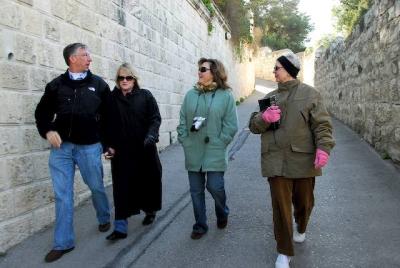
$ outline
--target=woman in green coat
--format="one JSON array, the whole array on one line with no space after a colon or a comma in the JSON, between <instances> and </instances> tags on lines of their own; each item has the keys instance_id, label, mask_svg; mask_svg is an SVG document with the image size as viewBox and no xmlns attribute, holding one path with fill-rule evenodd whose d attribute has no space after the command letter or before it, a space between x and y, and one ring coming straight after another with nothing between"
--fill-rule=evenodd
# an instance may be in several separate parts
<instances>
[{"instance_id":1,"label":"woman in green coat","mask_svg":"<svg viewBox=\"0 0 400 268\"><path fill-rule=\"evenodd\" d=\"M189 181L195 219L191 239L199 239L208 231L205 202L205 186L214 199L218 228L222 229L226 227L228 220L229 209L226 203L226 196L224 186L224 173L227 167L227 146L232 140L238 129L235 101L227 83L227 77L224 66L219 60L201 58L198 62L198 82L193 89L189 90L185 96L180 113L180 121L177 128L178 138L184 149L185 157L185 166L188 171Z\"/></svg>"},{"instance_id":2,"label":"woman in green coat","mask_svg":"<svg viewBox=\"0 0 400 268\"><path fill-rule=\"evenodd\" d=\"M306 228L314 203L314 197L313 193L315 176L321 176L321 168L327 164L330 152L335 144L332 134L332 126L330 117L323 103L320 92L309 86L301 83L296 77L300 69L300 62L296 54L290 53L278 58L274 70L275 77L278 84L278 89L268 94L265 99L271 99L271 96L275 96L276 102L264 111L253 113L250 120L249 128L252 133L261 134L261 157L262 175L269 180L273 211L274 232L277 243L278 258L275 264L275 268L289 268L290 256L294 255L292 240L300 243L304 241ZM292 203L294 208L294 219L297 224L294 232L292 226Z\"/></svg>"}]
</instances>

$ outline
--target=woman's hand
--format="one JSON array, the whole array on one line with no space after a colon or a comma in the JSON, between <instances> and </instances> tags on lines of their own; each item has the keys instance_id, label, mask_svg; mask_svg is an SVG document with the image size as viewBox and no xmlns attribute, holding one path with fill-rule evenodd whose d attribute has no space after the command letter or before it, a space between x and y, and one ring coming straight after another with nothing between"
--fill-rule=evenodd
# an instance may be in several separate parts
<instances>
[{"instance_id":1,"label":"woman's hand","mask_svg":"<svg viewBox=\"0 0 400 268\"><path fill-rule=\"evenodd\" d=\"M280 106L272 105L265 110L262 115L263 120L267 123L273 123L279 121L281 116L281 111L279 107Z\"/></svg>"},{"instance_id":2,"label":"woman's hand","mask_svg":"<svg viewBox=\"0 0 400 268\"><path fill-rule=\"evenodd\" d=\"M320 149L317 149L316 153L316 157L314 163L316 169L318 169L324 167L328 162L329 158L329 154L324 151Z\"/></svg>"}]
</instances>

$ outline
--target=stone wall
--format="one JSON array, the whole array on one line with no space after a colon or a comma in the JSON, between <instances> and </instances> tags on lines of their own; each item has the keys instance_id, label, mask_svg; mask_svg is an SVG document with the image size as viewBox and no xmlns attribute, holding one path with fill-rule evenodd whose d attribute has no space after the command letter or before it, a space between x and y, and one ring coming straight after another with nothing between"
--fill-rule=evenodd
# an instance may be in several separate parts
<instances>
[{"instance_id":1,"label":"stone wall","mask_svg":"<svg viewBox=\"0 0 400 268\"><path fill-rule=\"evenodd\" d=\"M376 1L346 41L339 39L327 49L318 54L316 64L315 85L322 91L326 98L327 105L331 113L359 133L362 138L372 145L381 153L383 158L390 158L396 162L400 163L400 26L400 1L395 0Z\"/></svg>"},{"instance_id":2,"label":"stone wall","mask_svg":"<svg viewBox=\"0 0 400 268\"><path fill-rule=\"evenodd\" d=\"M267 80L276 81L273 73L273 69L275 65L276 59L288 52L289 50L285 49L274 51L267 47L263 47L258 50L256 55L254 59L255 65L255 69L256 77ZM310 85L314 85L314 62L315 56L314 52L301 52L296 54L299 58L301 63L301 69L298 75L299 80Z\"/></svg>"},{"instance_id":3,"label":"stone wall","mask_svg":"<svg viewBox=\"0 0 400 268\"><path fill-rule=\"evenodd\" d=\"M207 29L209 13L200 0L18 0L0 0L0 218L0 253L4 251L46 226L54 220L54 199L47 166L49 147L46 141L40 138L35 127L33 113L47 82L67 69L62 57L62 47L73 42L82 42L89 45L93 59L91 70L105 79L113 88L116 69L124 61L130 62L137 70L142 87L150 89L158 102L163 119L159 145L161 149L176 141L176 130L180 105L185 93L197 80L197 60L201 57L212 57L220 59L227 68L230 84L237 99L250 94L254 88L254 68L250 57L251 53L245 49L243 61L239 63L233 53L233 47L229 40L225 40L225 33L230 30L219 13L212 19L214 30L209 34ZM75 200L77 205L90 195L78 174L75 185ZM110 183L109 169L106 167L106 184Z\"/></svg>"}]
</instances>

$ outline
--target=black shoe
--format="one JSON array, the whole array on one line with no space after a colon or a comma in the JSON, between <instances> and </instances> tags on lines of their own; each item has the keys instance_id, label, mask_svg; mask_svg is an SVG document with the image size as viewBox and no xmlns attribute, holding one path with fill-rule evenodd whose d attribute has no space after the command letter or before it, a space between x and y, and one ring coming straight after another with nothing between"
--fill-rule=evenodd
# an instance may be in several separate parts
<instances>
[{"instance_id":1,"label":"black shoe","mask_svg":"<svg viewBox=\"0 0 400 268\"><path fill-rule=\"evenodd\" d=\"M56 250L54 249L47 253L47 255L45 257L45 262L49 262L47 263L53 262L59 259L65 254L73 250L74 248L73 246L72 248L64 250Z\"/></svg>"},{"instance_id":2,"label":"black shoe","mask_svg":"<svg viewBox=\"0 0 400 268\"><path fill-rule=\"evenodd\" d=\"M217 220L217 226L219 229L223 229L226 228L228 222L228 218L221 220Z\"/></svg>"},{"instance_id":3,"label":"black shoe","mask_svg":"<svg viewBox=\"0 0 400 268\"><path fill-rule=\"evenodd\" d=\"M113 231L113 232L105 238L108 240L113 241L121 239L124 239L128 236L126 235L128 234L117 231Z\"/></svg>"},{"instance_id":4,"label":"black shoe","mask_svg":"<svg viewBox=\"0 0 400 268\"><path fill-rule=\"evenodd\" d=\"M98 229L100 232L106 232L110 229L111 225L110 223L107 223L103 224L99 224Z\"/></svg>"},{"instance_id":5,"label":"black shoe","mask_svg":"<svg viewBox=\"0 0 400 268\"><path fill-rule=\"evenodd\" d=\"M155 219L156 216L152 214L147 214L144 219L143 218L142 224L146 226L147 225L149 225L153 223Z\"/></svg>"},{"instance_id":6,"label":"black shoe","mask_svg":"<svg viewBox=\"0 0 400 268\"><path fill-rule=\"evenodd\" d=\"M192 231L191 235L191 239L196 240L200 239L205 233L201 233L193 231Z\"/></svg>"}]
</instances>

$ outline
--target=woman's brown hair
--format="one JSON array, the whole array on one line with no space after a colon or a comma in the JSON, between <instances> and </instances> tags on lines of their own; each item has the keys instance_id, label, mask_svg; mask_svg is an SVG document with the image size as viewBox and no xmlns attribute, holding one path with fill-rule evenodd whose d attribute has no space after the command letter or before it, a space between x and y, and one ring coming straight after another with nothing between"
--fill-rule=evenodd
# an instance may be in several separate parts
<instances>
[{"instance_id":1,"label":"woman's brown hair","mask_svg":"<svg viewBox=\"0 0 400 268\"><path fill-rule=\"evenodd\" d=\"M227 83L227 76L224 65L218 60L214 59L200 58L198 62L198 66L200 67L204 62L208 62L210 65L210 70L213 76L213 81L217 84L218 88L225 89L231 88L230 87Z\"/></svg>"}]
</instances>

